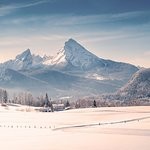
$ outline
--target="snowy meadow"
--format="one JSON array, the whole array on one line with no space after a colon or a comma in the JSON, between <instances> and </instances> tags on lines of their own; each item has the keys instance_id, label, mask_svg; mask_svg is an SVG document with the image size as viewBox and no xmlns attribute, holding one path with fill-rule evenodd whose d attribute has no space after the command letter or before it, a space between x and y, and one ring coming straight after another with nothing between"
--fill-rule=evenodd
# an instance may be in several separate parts
<instances>
[{"instance_id":1,"label":"snowy meadow","mask_svg":"<svg viewBox=\"0 0 150 150\"><path fill-rule=\"evenodd\" d=\"M18 105L14 105L16 106L0 107L0 148L4 150L27 150L25 149L32 150L84 150L84 149L89 150L93 149L96 150L102 149L103 150L112 150L116 149L129 150L150 150L150 106L126 107L113 107L93 108L77 109L50 113L44 112L37 112L35 107L30 107Z\"/></svg>"}]
</instances>

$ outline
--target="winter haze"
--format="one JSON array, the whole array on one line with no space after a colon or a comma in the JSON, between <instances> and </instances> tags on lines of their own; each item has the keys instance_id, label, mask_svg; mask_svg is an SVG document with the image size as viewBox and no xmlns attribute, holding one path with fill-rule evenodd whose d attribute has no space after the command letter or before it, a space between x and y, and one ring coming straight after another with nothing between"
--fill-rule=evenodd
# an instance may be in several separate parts
<instances>
[{"instance_id":1,"label":"winter haze","mask_svg":"<svg viewBox=\"0 0 150 150\"><path fill-rule=\"evenodd\" d=\"M5 150L101 150L150 150L150 56L150 0L44 0L0 0L0 149Z\"/></svg>"}]
</instances>

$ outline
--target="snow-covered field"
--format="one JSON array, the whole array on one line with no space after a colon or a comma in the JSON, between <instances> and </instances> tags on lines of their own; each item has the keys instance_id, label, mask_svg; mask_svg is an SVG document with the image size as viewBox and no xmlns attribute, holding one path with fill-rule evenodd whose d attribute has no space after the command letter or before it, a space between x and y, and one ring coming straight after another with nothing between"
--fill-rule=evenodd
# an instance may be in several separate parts
<instances>
[{"instance_id":1,"label":"snow-covered field","mask_svg":"<svg viewBox=\"0 0 150 150\"><path fill-rule=\"evenodd\" d=\"M36 112L32 107L28 113L29 108L25 106L19 106L21 107L14 106L10 106L7 108L0 106L0 149L3 150L150 150L150 106L140 107L129 107L91 108L86 109L70 110L61 112L47 113ZM140 118L136 120L132 120L132 119ZM81 125L86 125L84 126L79 126ZM85 126L87 125L92 125L90 126ZM124 122L117 122L122 121ZM107 123L109 124L102 124Z\"/></svg>"}]
</instances>

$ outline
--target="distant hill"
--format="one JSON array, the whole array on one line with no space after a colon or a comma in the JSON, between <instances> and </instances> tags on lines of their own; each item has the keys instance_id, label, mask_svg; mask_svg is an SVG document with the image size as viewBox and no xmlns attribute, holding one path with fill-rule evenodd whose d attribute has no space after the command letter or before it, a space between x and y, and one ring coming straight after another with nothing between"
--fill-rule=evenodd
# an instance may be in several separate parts
<instances>
[{"instance_id":1,"label":"distant hill","mask_svg":"<svg viewBox=\"0 0 150 150\"><path fill-rule=\"evenodd\" d=\"M136 72L128 82L127 84L120 89L118 90L117 95L121 97L121 99L132 99L141 98L150 97L150 68L146 69L142 69Z\"/></svg>"}]
</instances>

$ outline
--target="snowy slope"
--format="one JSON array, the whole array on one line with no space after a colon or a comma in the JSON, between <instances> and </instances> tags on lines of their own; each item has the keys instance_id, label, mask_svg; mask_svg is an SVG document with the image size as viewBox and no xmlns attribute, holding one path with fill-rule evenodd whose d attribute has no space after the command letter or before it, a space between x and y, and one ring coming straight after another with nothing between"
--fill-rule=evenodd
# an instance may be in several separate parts
<instances>
[{"instance_id":1,"label":"snowy slope","mask_svg":"<svg viewBox=\"0 0 150 150\"><path fill-rule=\"evenodd\" d=\"M28 89L32 88L36 88L37 89L36 87L40 86L44 86L43 87L47 85L47 83L43 81L37 79L29 76L27 76L17 71L10 69L6 69L3 76L1 77L0 78L0 85L7 88L7 87L10 88L18 88L22 89L20 88L24 89L28 88Z\"/></svg>"},{"instance_id":2,"label":"snowy slope","mask_svg":"<svg viewBox=\"0 0 150 150\"><path fill-rule=\"evenodd\" d=\"M126 97L128 99L142 98L146 97L150 97L150 68L148 69L143 69L135 73L126 85L121 88L118 92L118 94L122 96L122 97Z\"/></svg>"},{"instance_id":3,"label":"snowy slope","mask_svg":"<svg viewBox=\"0 0 150 150\"><path fill-rule=\"evenodd\" d=\"M61 90L66 90L66 94L70 96L73 95L75 96L77 93L78 97L80 95L90 95L103 93L108 92L115 92L116 89L117 91L118 86L115 82L103 81L98 81L93 79L93 80L90 79L77 76L74 76L70 74L63 73L59 71L53 70L44 70L42 71L30 74L33 77L42 81L44 81L46 82L53 87L54 87Z\"/></svg>"},{"instance_id":4,"label":"snowy slope","mask_svg":"<svg viewBox=\"0 0 150 150\"><path fill-rule=\"evenodd\" d=\"M109 124L101 125L104 123L108 123L132 119L141 118L145 117L150 116L150 106L144 107L111 107L91 108L77 109L65 111L56 112L52 113L46 113L36 112L37 108L33 107L26 106L14 105L15 106L1 107L0 105L0 142L1 140L0 146L1 150L102 150L150 150L150 119L141 120L137 121L125 122L117 124ZM84 125L87 124L97 124L96 126L84 126L79 127L79 125ZM61 127L66 127L68 126L72 126L72 128L67 128L61 129ZM57 129L59 130L52 130Z\"/></svg>"}]
</instances>

